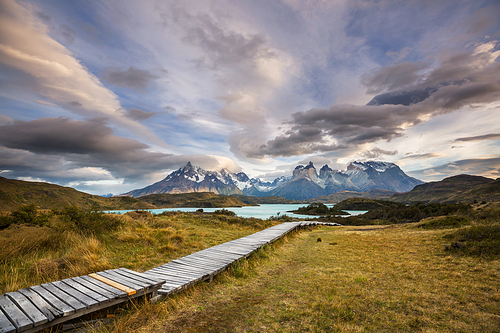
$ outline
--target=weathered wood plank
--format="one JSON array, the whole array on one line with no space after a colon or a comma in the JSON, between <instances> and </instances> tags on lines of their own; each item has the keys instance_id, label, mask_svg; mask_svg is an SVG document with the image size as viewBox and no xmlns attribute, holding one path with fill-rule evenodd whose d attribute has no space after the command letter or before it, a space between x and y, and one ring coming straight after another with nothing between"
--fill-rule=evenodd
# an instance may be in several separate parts
<instances>
[{"instance_id":1,"label":"weathered wood plank","mask_svg":"<svg viewBox=\"0 0 500 333\"><path fill-rule=\"evenodd\" d=\"M157 276L162 276L164 279L164 283L163 281L162 285L165 283L173 283L182 285L183 284L190 283L194 280L188 278L184 278L175 276L168 275L162 274L164 275L159 274L151 273Z\"/></svg>"},{"instance_id":2,"label":"weathered wood plank","mask_svg":"<svg viewBox=\"0 0 500 333\"><path fill-rule=\"evenodd\" d=\"M16 328L6 315L0 310L0 333L11 333L16 332Z\"/></svg>"},{"instance_id":3,"label":"weathered wood plank","mask_svg":"<svg viewBox=\"0 0 500 333\"><path fill-rule=\"evenodd\" d=\"M202 274L209 274L210 270L206 268L200 268L189 266L173 261L172 261L167 264L159 267L158 268L166 269L170 269L173 268L187 271Z\"/></svg>"},{"instance_id":4,"label":"weathered wood plank","mask_svg":"<svg viewBox=\"0 0 500 333\"><path fill-rule=\"evenodd\" d=\"M219 268L220 268L221 264L216 262L200 261L187 258L180 258L173 261L176 262L191 266L196 267L211 269L215 270Z\"/></svg>"},{"instance_id":5,"label":"weathered wood plank","mask_svg":"<svg viewBox=\"0 0 500 333\"><path fill-rule=\"evenodd\" d=\"M92 277L86 275L84 276L80 276L80 278L105 290L112 293L118 297L126 297L128 296L127 292L121 290L112 286L102 282ZM124 286L122 286L128 289L130 289Z\"/></svg>"},{"instance_id":6,"label":"weathered wood plank","mask_svg":"<svg viewBox=\"0 0 500 333\"><path fill-rule=\"evenodd\" d=\"M174 267L165 268L161 267L158 267L144 273L159 271L157 272L170 272L178 274L182 274L182 276L184 276L192 278L202 277L206 274L193 271L189 270L184 270L180 268Z\"/></svg>"},{"instance_id":7,"label":"weathered wood plank","mask_svg":"<svg viewBox=\"0 0 500 333\"><path fill-rule=\"evenodd\" d=\"M110 301L110 299L88 288L83 285L72 279L63 279L62 282L72 288L88 297L92 298L93 299L99 303L99 304L105 302Z\"/></svg>"},{"instance_id":8,"label":"weathered wood plank","mask_svg":"<svg viewBox=\"0 0 500 333\"><path fill-rule=\"evenodd\" d=\"M144 288L147 288L151 286L151 284L150 283L138 280L139 279L132 278L123 274L119 271L115 269L114 270L110 270L104 271L107 273L117 277L118 278L125 279L123 280L128 281Z\"/></svg>"},{"instance_id":9,"label":"weathered wood plank","mask_svg":"<svg viewBox=\"0 0 500 333\"><path fill-rule=\"evenodd\" d=\"M107 278L107 277L93 273L88 275L92 278L116 288L126 293L130 296L136 294L137 291L134 289L122 284L115 281Z\"/></svg>"},{"instance_id":10,"label":"weathered wood plank","mask_svg":"<svg viewBox=\"0 0 500 333\"><path fill-rule=\"evenodd\" d=\"M62 290L58 288L54 285L50 283L40 285L58 298L69 305L77 311L87 308L87 306L82 302L76 298Z\"/></svg>"},{"instance_id":11,"label":"weathered wood plank","mask_svg":"<svg viewBox=\"0 0 500 333\"><path fill-rule=\"evenodd\" d=\"M112 299L118 298L116 294L89 282L81 277L75 277L70 279L73 280L73 281L101 295L107 299L109 301L114 300Z\"/></svg>"},{"instance_id":12,"label":"weathered wood plank","mask_svg":"<svg viewBox=\"0 0 500 333\"><path fill-rule=\"evenodd\" d=\"M144 275L144 273L139 273L126 268L121 268L118 270L126 272L130 274L148 279L153 285L155 284L159 284L163 282L162 279L157 279L149 278Z\"/></svg>"},{"instance_id":13,"label":"weathered wood plank","mask_svg":"<svg viewBox=\"0 0 500 333\"><path fill-rule=\"evenodd\" d=\"M96 300L82 293L66 284L61 281L56 281L51 283L52 285L70 295L82 303L88 308L92 307L99 304L100 303Z\"/></svg>"},{"instance_id":14,"label":"weathered wood plank","mask_svg":"<svg viewBox=\"0 0 500 333\"><path fill-rule=\"evenodd\" d=\"M57 310L62 312L63 316L67 316L75 312L75 308L72 307L57 297L46 289L41 286L33 286L29 288L31 290L40 296ZM83 307L84 307L82 303L81 305Z\"/></svg>"},{"instance_id":15,"label":"weathered wood plank","mask_svg":"<svg viewBox=\"0 0 500 333\"><path fill-rule=\"evenodd\" d=\"M158 270L154 269L144 273L144 274L155 273L162 275L175 276L187 279L198 279L203 277L205 275L196 274L198 275L188 274L184 273L186 272L180 272L172 269L168 270Z\"/></svg>"},{"instance_id":16,"label":"weathered wood plank","mask_svg":"<svg viewBox=\"0 0 500 333\"><path fill-rule=\"evenodd\" d=\"M55 318L63 316L63 312L55 308L49 303L46 301L39 295L35 292L29 289L22 289L18 291L29 299L47 318L49 322L55 319Z\"/></svg>"},{"instance_id":17,"label":"weathered wood plank","mask_svg":"<svg viewBox=\"0 0 500 333\"><path fill-rule=\"evenodd\" d=\"M166 281L155 279L149 278L141 274L124 268L120 268L120 269L115 270L115 272L140 282L147 283L150 287L154 287L159 286Z\"/></svg>"},{"instance_id":18,"label":"weathered wood plank","mask_svg":"<svg viewBox=\"0 0 500 333\"><path fill-rule=\"evenodd\" d=\"M22 294L18 292L11 292L4 294L8 297L30 318L33 322L35 327L47 323L49 320L27 297Z\"/></svg>"},{"instance_id":19,"label":"weathered wood plank","mask_svg":"<svg viewBox=\"0 0 500 333\"><path fill-rule=\"evenodd\" d=\"M0 307L4 313L9 319L11 323L13 323L19 333L20 332L24 331L34 326L33 322L19 307L8 298L0 294Z\"/></svg>"}]
</instances>

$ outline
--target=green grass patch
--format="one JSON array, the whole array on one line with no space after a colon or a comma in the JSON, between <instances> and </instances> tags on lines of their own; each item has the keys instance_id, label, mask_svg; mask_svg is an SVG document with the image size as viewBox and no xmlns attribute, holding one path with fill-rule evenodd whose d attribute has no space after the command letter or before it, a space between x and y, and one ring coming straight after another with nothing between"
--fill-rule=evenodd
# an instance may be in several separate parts
<instances>
[{"instance_id":1,"label":"green grass patch","mask_svg":"<svg viewBox=\"0 0 500 333\"><path fill-rule=\"evenodd\" d=\"M470 224L470 219L464 216L445 216L443 217L434 218L423 221L416 225L416 227L426 229L441 229L458 228Z\"/></svg>"},{"instance_id":2,"label":"green grass patch","mask_svg":"<svg viewBox=\"0 0 500 333\"><path fill-rule=\"evenodd\" d=\"M446 250L453 253L483 257L488 258L496 258L500 257L500 224L475 225L468 228L461 229L445 237L453 242L450 245L446 246Z\"/></svg>"}]
</instances>

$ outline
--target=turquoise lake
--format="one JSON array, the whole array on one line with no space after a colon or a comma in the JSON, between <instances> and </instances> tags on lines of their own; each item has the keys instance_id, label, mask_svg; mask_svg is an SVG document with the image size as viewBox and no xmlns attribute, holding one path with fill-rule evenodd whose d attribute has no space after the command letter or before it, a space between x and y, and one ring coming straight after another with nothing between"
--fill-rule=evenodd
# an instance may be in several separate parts
<instances>
[{"instance_id":1,"label":"turquoise lake","mask_svg":"<svg viewBox=\"0 0 500 333\"><path fill-rule=\"evenodd\" d=\"M299 209L298 208L306 206L308 204L263 204L259 206L230 207L225 209L232 211L239 216L248 218L251 217L265 219L278 214L283 215L285 214L290 216L302 218L313 218L319 216L294 214L288 211ZM196 207L192 208L173 208L153 209L147 210L154 214L158 214L167 211L173 211L194 212L201 207ZM106 212L110 213L123 214L132 210L114 210ZM362 211L346 211L353 215L359 215L368 212L364 210ZM204 212L212 212L222 208L202 208ZM335 206L332 204L326 205L330 207Z\"/></svg>"}]
</instances>

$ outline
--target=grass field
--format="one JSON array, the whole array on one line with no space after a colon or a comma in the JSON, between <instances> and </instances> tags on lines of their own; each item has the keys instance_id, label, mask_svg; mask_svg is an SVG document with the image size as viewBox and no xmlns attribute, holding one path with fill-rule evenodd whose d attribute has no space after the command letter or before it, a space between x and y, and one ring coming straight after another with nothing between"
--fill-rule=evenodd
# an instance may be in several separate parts
<instances>
[{"instance_id":1,"label":"grass field","mask_svg":"<svg viewBox=\"0 0 500 333\"><path fill-rule=\"evenodd\" d=\"M221 215L199 214L172 212L157 216L146 213L131 213L125 216L117 217L87 213L92 219L83 220L79 227L67 219L70 214L51 216L40 225L28 224L14 224L0 231L0 294L39 284L91 273L112 268L124 267L139 271L143 271L163 264L169 261L209 247L251 234L277 223L268 221L245 219ZM112 227L106 229L106 222Z\"/></svg>"},{"instance_id":2,"label":"grass field","mask_svg":"<svg viewBox=\"0 0 500 333\"><path fill-rule=\"evenodd\" d=\"M117 319L110 324L100 328L95 332L500 332L500 260L493 258L485 259L448 252L444 249L450 229L430 230L413 225L346 227L324 227L287 236L276 244L259 251L255 256L224 273L211 283L204 283L159 303L133 305L131 310L117 310Z\"/></svg>"}]
</instances>

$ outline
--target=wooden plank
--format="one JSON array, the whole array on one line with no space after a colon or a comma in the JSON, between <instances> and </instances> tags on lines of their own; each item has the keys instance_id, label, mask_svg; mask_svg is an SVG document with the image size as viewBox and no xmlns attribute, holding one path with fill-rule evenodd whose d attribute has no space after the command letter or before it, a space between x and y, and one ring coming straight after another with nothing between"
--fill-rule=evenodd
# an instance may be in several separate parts
<instances>
[{"instance_id":1,"label":"wooden plank","mask_svg":"<svg viewBox=\"0 0 500 333\"><path fill-rule=\"evenodd\" d=\"M107 299L109 301L113 300L113 299L117 298L117 295L105 289L98 286L87 281L81 277L75 277L71 279L71 280L101 295Z\"/></svg>"},{"instance_id":2,"label":"wooden plank","mask_svg":"<svg viewBox=\"0 0 500 333\"><path fill-rule=\"evenodd\" d=\"M198 256L191 258L197 258L214 260L225 264L230 264L242 258L243 257L239 257L238 259L232 259L224 258L223 256L219 256L215 254L198 254Z\"/></svg>"},{"instance_id":3,"label":"wooden plank","mask_svg":"<svg viewBox=\"0 0 500 333\"><path fill-rule=\"evenodd\" d=\"M122 291L126 293L130 296L136 294L137 290L128 287L113 280L111 280L106 277L93 273L88 275L88 276L108 285L109 285Z\"/></svg>"},{"instance_id":4,"label":"wooden plank","mask_svg":"<svg viewBox=\"0 0 500 333\"><path fill-rule=\"evenodd\" d=\"M115 275L108 272L99 272L95 274L108 278L111 280L135 290L140 291L144 290L144 286L139 285L122 277L118 276L118 277Z\"/></svg>"},{"instance_id":5,"label":"wooden plank","mask_svg":"<svg viewBox=\"0 0 500 333\"><path fill-rule=\"evenodd\" d=\"M163 280L162 285L163 283L171 281L169 282L175 281L181 283L188 283L194 280L196 279L194 279L189 277L185 277L173 275L170 275L167 273L152 272L148 273L152 277L161 277Z\"/></svg>"},{"instance_id":6,"label":"wooden plank","mask_svg":"<svg viewBox=\"0 0 500 333\"><path fill-rule=\"evenodd\" d=\"M6 315L0 309L0 333L11 333L16 332L16 328Z\"/></svg>"},{"instance_id":7,"label":"wooden plank","mask_svg":"<svg viewBox=\"0 0 500 333\"><path fill-rule=\"evenodd\" d=\"M180 258L175 260L175 262L181 263L196 267L205 268L216 270L216 269L220 268L220 263L218 263L214 261L196 260L187 258Z\"/></svg>"},{"instance_id":8,"label":"wooden plank","mask_svg":"<svg viewBox=\"0 0 500 333\"><path fill-rule=\"evenodd\" d=\"M224 265L224 263L217 261L214 259L210 258L206 258L196 257L198 258L192 257L184 257L179 259L177 259L187 262L198 263L207 265L210 267L214 267L222 265Z\"/></svg>"},{"instance_id":9,"label":"wooden plank","mask_svg":"<svg viewBox=\"0 0 500 333\"><path fill-rule=\"evenodd\" d=\"M149 278L145 276L144 277L144 273L140 273L130 270L126 268L121 268L118 270L122 271L127 272L133 275L140 276L138 277L143 277L149 280L153 284L158 284L164 282L160 279L157 279Z\"/></svg>"},{"instance_id":10,"label":"wooden plank","mask_svg":"<svg viewBox=\"0 0 500 333\"><path fill-rule=\"evenodd\" d=\"M75 312L75 308L72 307L65 302L60 299L46 289L45 289L41 286L33 286L29 288L31 290L40 296L47 302L54 307L54 308L63 313L63 316L67 316ZM84 305L80 303L83 308L84 308Z\"/></svg>"},{"instance_id":11,"label":"wooden plank","mask_svg":"<svg viewBox=\"0 0 500 333\"><path fill-rule=\"evenodd\" d=\"M61 281L57 281L50 283L54 286L62 291L66 292L65 293L70 295L82 303L88 308L92 307L99 304L99 302L88 296L69 286Z\"/></svg>"},{"instance_id":12,"label":"wooden plank","mask_svg":"<svg viewBox=\"0 0 500 333\"><path fill-rule=\"evenodd\" d=\"M116 272L113 270L108 270L104 272L114 277L117 279L121 279L125 285L125 282L132 286L132 285L136 285L136 289L142 289L149 288L151 285L147 283L140 281L134 279L123 275L118 272Z\"/></svg>"},{"instance_id":13,"label":"wooden plank","mask_svg":"<svg viewBox=\"0 0 500 333\"><path fill-rule=\"evenodd\" d=\"M144 273L145 274L151 274L149 273L171 276L175 276L187 279L192 279L190 280L201 278L205 275L199 275L185 274L187 273L177 271L172 269L168 270L153 269Z\"/></svg>"},{"instance_id":14,"label":"wooden plank","mask_svg":"<svg viewBox=\"0 0 500 333\"><path fill-rule=\"evenodd\" d=\"M0 307L5 315L9 318L10 322L14 324L18 332L21 332L33 327L34 325L32 320L14 303L8 298L0 294Z\"/></svg>"},{"instance_id":15,"label":"wooden plank","mask_svg":"<svg viewBox=\"0 0 500 333\"><path fill-rule=\"evenodd\" d=\"M168 269L178 269L180 270L192 272L207 275L205 274L210 274L210 270L206 268L201 269L201 268L194 267L190 267L183 264L171 261L167 264L159 267L157 268Z\"/></svg>"},{"instance_id":16,"label":"wooden plank","mask_svg":"<svg viewBox=\"0 0 500 333\"><path fill-rule=\"evenodd\" d=\"M105 272L112 275L117 277L115 278L124 279L124 281L129 281L127 282L132 283L142 287L143 288L148 288L152 285L150 283L138 280L139 279L132 278L123 274L116 270L106 270L108 271L103 271Z\"/></svg>"},{"instance_id":17,"label":"wooden plank","mask_svg":"<svg viewBox=\"0 0 500 333\"><path fill-rule=\"evenodd\" d=\"M184 270L180 268L174 267L165 268L161 267L158 267L144 273L146 274L150 272L164 272L169 273L169 272L177 274L188 277L193 278L203 277L205 274L192 271L188 270Z\"/></svg>"},{"instance_id":18,"label":"wooden plank","mask_svg":"<svg viewBox=\"0 0 500 333\"><path fill-rule=\"evenodd\" d=\"M164 281L162 284L166 283L167 282L173 282L178 283L182 285L183 284L189 283L193 281L193 279L175 276L164 274L156 273L158 274L152 273L153 274L156 276L158 276L162 277Z\"/></svg>"},{"instance_id":19,"label":"wooden plank","mask_svg":"<svg viewBox=\"0 0 500 333\"><path fill-rule=\"evenodd\" d=\"M83 285L72 279L65 279L61 281L68 286L83 294L88 297L98 302L99 304L105 302L109 301L110 299L88 288Z\"/></svg>"},{"instance_id":20,"label":"wooden plank","mask_svg":"<svg viewBox=\"0 0 500 333\"><path fill-rule=\"evenodd\" d=\"M135 280L149 284L152 287L159 286L166 281L151 278L151 277L148 278L140 273L134 272L130 270L128 270L124 268L120 268L120 269L115 270L115 272Z\"/></svg>"},{"instance_id":21,"label":"wooden plank","mask_svg":"<svg viewBox=\"0 0 500 333\"><path fill-rule=\"evenodd\" d=\"M63 312L54 307L35 292L29 289L22 289L18 291L29 299L47 318L49 322L55 319L55 318L63 316Z\"/></svg>"},{"instance_id":22,"label":"wooden plank","mask_svg":"<svg viewBox=\"0 0 500 333\"><path fill-rule=\"evenodd\" d=\"M7 296L30 318L33 322L35 327L39 326L48 322L49 320L29 299L22 294L18 292L10 292L5 294ZM53 316L52 317L53 320Z\"/></svg>"},{"instance_id":23,"label":"wooden plank","mask_svg":"<svg viewBox=\"0 0 500 333\"><path fill-rule=\"evenodd\" d=\"M84 276L80 276L80 278L88 282L108 291L116 295L116 297L126 297L128 296L127 292L125 292L112 286L102 282L96 279L86 275ZM126 288L128 287L122 286Z\"/></svg>"}]
</instances>

